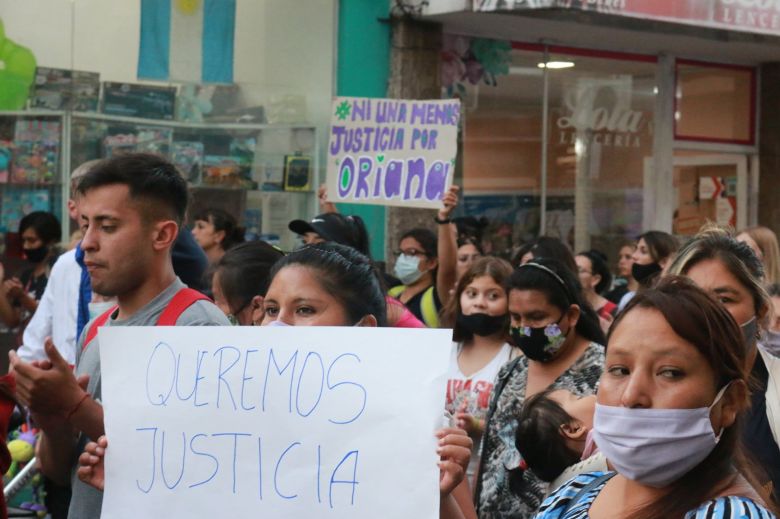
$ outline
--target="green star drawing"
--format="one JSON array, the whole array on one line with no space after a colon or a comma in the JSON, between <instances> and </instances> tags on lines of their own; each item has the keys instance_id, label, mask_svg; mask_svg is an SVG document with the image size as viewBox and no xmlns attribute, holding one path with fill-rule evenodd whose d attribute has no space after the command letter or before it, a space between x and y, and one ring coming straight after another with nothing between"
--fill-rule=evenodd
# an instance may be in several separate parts
<instances>
[{"instance_id":1,"label":"green star drawing","mask_svg":"<svg viewBox=\"0 0 780 519\"><path fill-rule=\"evenodd\" d=\"M336 115L339 120L345 120L349 115L351 110L351 106L348 101L344 101L338 105L336 111Z\"/></svg>"}]
</instances>

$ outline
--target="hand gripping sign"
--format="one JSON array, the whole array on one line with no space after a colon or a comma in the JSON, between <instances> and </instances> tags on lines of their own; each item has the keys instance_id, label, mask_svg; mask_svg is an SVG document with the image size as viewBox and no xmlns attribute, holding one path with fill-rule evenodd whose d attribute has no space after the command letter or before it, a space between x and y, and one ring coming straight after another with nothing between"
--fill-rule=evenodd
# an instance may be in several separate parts
<instances>
[{"instance_id":1,"label":"hand gripping sign","mask_svg":"<svg viewBox=\"0 0 780 519\"><path fill-rule=\"evenodd\" d=\"M338 97L333 101L327 169L328 194L330 201L425 208L440 208L442 199L452 182L457 152L457 135L460 116L460 102L456 100L413 101L407 100Z\"/></svg>"},{"instance_id":2,"label":"hand gripping sign","mask_svg":"<svg viewBox=\"0 0 780 519\"><path fill-rule=\"evenodd\" d=\"M439 497L435 431L441 424L451 334L450 330L334 327L107 327L99 331L106 432L110 445L107 450L105 491L102 514L103 518L168 517L214 518L226 515L286 518L315 517L363 518L372 516L438 518Z\"/></svg>"}]
</instances>

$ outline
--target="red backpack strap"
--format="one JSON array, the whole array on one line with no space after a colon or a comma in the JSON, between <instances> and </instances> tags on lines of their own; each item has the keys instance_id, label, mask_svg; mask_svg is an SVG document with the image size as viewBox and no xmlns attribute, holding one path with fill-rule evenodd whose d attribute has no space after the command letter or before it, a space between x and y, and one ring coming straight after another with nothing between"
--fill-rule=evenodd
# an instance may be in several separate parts
<instances>
[{"instance_id":1,"label":"red backpack strap","mask_svg":"<svg viewBox=\"0 0 780 519\"><path fill-rule=\"evenodd\" d=\"M178 291L168 304L160 316L156 324L158 326L174 326L176 322L183 312L193 304L198 301L211 301L208 297L193 289L184 287Z\"/></svg>"},{"instance_id":2,"label":"red backpack strap","mask_svg":"<svg viewBox=\"0 0 780 519\"><path fill-rule=\"evenodd\" d=\"M118 306L114 306L99 316L93 321L91 326L87 330L87 334L83 343L82 351L86 348L89 343L97 336L98 328L104 325L112 314L117 310Z\"/></svg>"}]
</instances>

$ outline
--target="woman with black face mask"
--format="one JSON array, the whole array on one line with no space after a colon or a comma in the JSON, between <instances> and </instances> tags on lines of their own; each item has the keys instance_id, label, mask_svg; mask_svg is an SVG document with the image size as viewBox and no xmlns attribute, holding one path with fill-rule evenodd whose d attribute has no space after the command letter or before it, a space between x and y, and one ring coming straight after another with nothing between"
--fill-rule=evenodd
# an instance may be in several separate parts
<instances>
[{"instance_id":1,"label":"woman with black face mask","mask_svg":"<svg viewBox=\"0 0 780 519\"><path fill-rule=\"evenodd\" d=\"M467 479L471 484L478 465L479 444L484 428L484 421L490 401L494 380L500 369L505 363L517 356L519 352L507 342L509 329L508 300L504 286L512 272L511 265L503 259L488 257L477 260L461 277L452 298L442 314L442 321L453 329L453 344L447 388L446 408L457 420L458 426L467 431L474 441L474 447L467 474Z\"/></svg>"},{"instance_id":2,"label":"woman with black face mask","mask_svg":"<svg viewBox=\"0 0 780 519\"><path fill-rule=\"evenodd\" d=\"M487 416L475 496L480 519L517 518L533 517L547 491L546 484L530 471L526 471L514 442L517 424L525 399L547 389L565 389L579 396L594 394L603 368L605 339L596 314L583 297L575 274L557 260L538 258L517 268L507 283L511 341L522 351L522 355L502 368L496 380L492 402Z\"/></svg>"},{"instance_id":3,"label":"woman with black face mask","mask_svg":"<svg viewBox=\"0 0 780 519\"><path fill-rule=\"evenodd\" d=\"M59 252L56 246L61 238L61 225L53 214L42 211L34 211L23 217L19 224L19 233L22 243L23 254L29 266L18 277L12 277L3 282L0 289L0 318L8 327L13 328L26 323L35 311L46 287L51 267ZM18 335L21 340L23 325Z\"/></svg>"}]
</instances>

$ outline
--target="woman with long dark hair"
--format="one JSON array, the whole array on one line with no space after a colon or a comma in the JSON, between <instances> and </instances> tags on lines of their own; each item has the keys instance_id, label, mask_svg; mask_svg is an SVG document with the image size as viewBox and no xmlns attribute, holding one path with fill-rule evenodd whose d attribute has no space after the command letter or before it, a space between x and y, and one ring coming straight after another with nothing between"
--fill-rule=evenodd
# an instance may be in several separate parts
<instances>
[{"instance_id":1,"label":"woman with long dark hair","mask_svg":"<svg viewBox=\"0 0 780 519\"><path fill-rule=\"evenodd\" d=\"M726 229L715 227L706 227L681 249L669 269L669 273L688 277L701 288L709 292L722 303L742 329L747 349L745 361L752 380L751 405L745 416L745 425L742 435L743 442L760 465L764 484L772 482L776 500L780 494L780 450L774 434L780 424L771 423L767 411L767 388L775 388L766 365L773 363L774 357L780 350L768 334L759 339L768 327L768 316L772 303L763 285L764 273L762 263L747 244L734 239Z\"/></svg>"},{"instance_id":2,"label":"woman with long dark hair","mask_svg":"<svg viewBox=\"0 0 780 519\"><path fill-rule=\"evenodd\" d=\"M684 278L672 277L661 281L657 287L640 292L617 318L611 330L603 376L600 382L594 419L594 442L615 468L615 472L594 472L578 476L554 492L543 504L536 519L575 519L615 517L642 519L733 517L748 519L773 517L750 480L750 468L740 460L740 424L749 405L745 342L735 320L716 300Z\"/></svg>"},{"instance_id":3,"label":"woman with long dark hair","mask_svg":"<svg viewBox=\"0 0 780 519\"><path fill-rule=\"evenodd\" d=\"M566 389L577 395L594 394L603 364L605 339L596 314L582 296L579 283L573 272L557 260L540 258L517 267L506 285L509 297L510 333L512 343L524 353L502 368L495 382L494 395L487 415L475 499L480 519L526 518L534 515L546 493L546 485L533 472L524 470L519 453L513 441L518 419L526 399L549 388Z\"/></svg>"}]
</instances>

